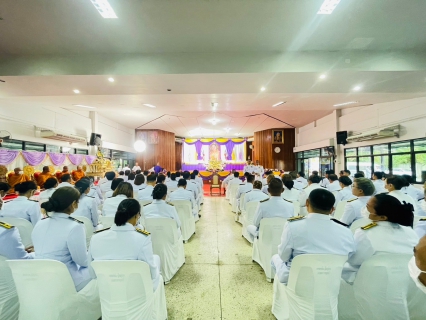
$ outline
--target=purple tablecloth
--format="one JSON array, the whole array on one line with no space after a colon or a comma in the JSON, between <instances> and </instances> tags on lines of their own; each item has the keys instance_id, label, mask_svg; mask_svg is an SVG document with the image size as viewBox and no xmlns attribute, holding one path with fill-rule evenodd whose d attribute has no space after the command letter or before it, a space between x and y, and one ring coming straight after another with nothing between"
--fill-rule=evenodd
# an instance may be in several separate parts
<instances>
[{"instance_id":1,"label":"purple tablecloth","mask_svg":"<svg viewBox=\"0 0 426 320\"><path fill-rule=\"evenodd\" d=\"M182 170L185 171L191 171L195 170L202 171L206 171L206 166L203 164L190 165L188 164L182 164ZM235 170L242 171L245 165L246 164L226 164L224 170L227 171Z\"/></svg>"}]
</instances>

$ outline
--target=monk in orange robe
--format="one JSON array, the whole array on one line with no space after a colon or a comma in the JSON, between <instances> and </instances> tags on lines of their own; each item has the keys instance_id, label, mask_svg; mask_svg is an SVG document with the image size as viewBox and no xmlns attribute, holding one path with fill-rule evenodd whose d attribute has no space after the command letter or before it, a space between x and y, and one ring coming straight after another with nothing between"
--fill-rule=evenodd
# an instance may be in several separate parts
<instances>
[{"instance_id":1,"label":"monk in orange robe","mask_svg":"<svg viewBox=\"0 0 426 320\"><path fill-rule=\"evenodd\" d=\"M63 167L63 171L58 174L57 175L58 180L61 181L62 175L66 174L70 174L68 170L68 168L69 167L65 166Z\"/></svg>"},{"instance_id":2,"label":"monk in orange robe","mask_svg":"<svg viewBox=\"0 0 426 320\"><path fill-rule=\"evenodd\" d=\"M85 176L85 172L83 171L81 166L77 166L77 170L74 170L72 173L72 177L75 182L79 181L79 180Z\"/></svg>"},{"instance_id":3,"label":"monk in orange robe","mask_svg":"<svg viewBox=\"0 0 426 320\"><path fill-rule=\"evenodd\" d=\"M25 182L27 181L31 181L31 178L26 175L22 173L22 169L18 167L14 169L14 174L8 176L8 183L10 186L11 187L8 193L9 194L13 194L15 193L15 189L13 188L19 183Z\"/></svg>"},{"instance_id":4,"label":"monk in orange robe","mask_svg":"<svg viewBox=\"0 0 426 320\"><path fill-rule=\"evenodd\" d=\"M50 173L48 165L43 167L43 172L39 174L36 180L37 184L40 188L44 188L44 183L45 183L47 179L55 177Z\"/></svg>"}]
</instances>

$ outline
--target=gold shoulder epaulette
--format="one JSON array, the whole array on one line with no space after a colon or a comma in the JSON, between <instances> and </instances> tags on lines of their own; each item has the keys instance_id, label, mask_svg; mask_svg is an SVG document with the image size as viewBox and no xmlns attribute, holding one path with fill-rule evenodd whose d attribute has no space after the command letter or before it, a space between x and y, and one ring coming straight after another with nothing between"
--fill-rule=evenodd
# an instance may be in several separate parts
<instances>
[{"instance_id":1,"label":"gold shoulder epaulette","mask_svg":"<svg viewBox=\"0 0 426 320\"><path fill-rule=\"evenodd\" d=\"M426 217L422 218L420 218L419 221L426 221Z\"/></svg>"},{"instance_id":2,"label":"gold shoulder epaulette","mask_svg":"<svg viewBox=\"0 0 426 320\"><path fill-rule=\"evenodd\" d=\"M152 203L146 203L148 204L144 204L144 206L150 205Z\"/></svg>"},{"instance_id":3,"label":"gold shoulder epaulette","mask_svg":"<svg viewBox=\"0 0 426 320\"><path fill-rule=\"evenodd\" d=\"M363 230L367 230L372 228L378 225L377 223L373 222L369 224L362 227L360 228Z\"/></svg>"},{"instance_id":4,"label":"gold shoulder epaulette","mask_svg":"<svg viewBox=\"0 0 426 320\"><path fill-rule=\"evenodd\" d=\"M285 199L284 200L290 203L294 203L292 201Z\"/></svg>"},{"instance_id":5,"label":"gold shoulder epaulette","mask_svg":"<svg viewBox=\"0 0 426 320\"><path fill-rule=\"evenodd\" d=\"M81 221L70 216L69 219L73 220L73 221L83 224L85 223Z\"/></svg>"},{"instance_id":6,"label":"gold shoulder epaulette","mask_svg":"<svg viewBox=\"0 0 426 320\"><path fill-rule=\"evenodd\" d=\"M347 203L357 200L359 198L353 198L355 199L348 200Z\"/></svg>"},{"instance_id":7,"label":"gold shoulder epaulette","mask_svg":"<svg viewBox=\"0 0 426 320\"><path fill-rule=\"evenodd\" d=\"M169 202L165 202L169 205L172 206L173 206L175 205Z\"/></svg>"},{"instance_id":8,"label":"gold shoulder epaulette","mask_svg":"<svg viewBox=\"0 0 426 320\"><path fill-rule=\"evenodd\" d=\"M0 220L0 226L7 229L10 229L14 227L13 225L8 224L4 222L1 222Z\"/></svg>"},{"instance_id":9,"label":"gold shoulder epaulette","mask_svg":"<svg viewBox=\"0 0 426 320\"><path fill-rule=\"evenodd\" d=\"M37 200L29 199L28 200L30 201L39 203L38 202Z\"/></svg>"},{"instance_id":10,"label":"gold shoulder epaulette","mask_svg":"<svg viewBox=\"0 0 426 320\"><path fill-rule=\"evenodd\" d=\"M310 185L308 185L303 188L304 189L305 189Z\"/></svg>"},{"instance_id":11,"label":"gold shoulder epaulette","mask_svg":"<svg viewBox=\"0 0 426 320\"><path fill-rule=\"evenodd\" d=\"M287 221L291 222L296 221L297 221L301 220L305 218L304 216L295 216L297 217L288 218Z\"/></svg>"},{"instance_id":12,"label":"gold shoulder epaulette","mask_svg":"<svg viewBox=\"0 0 426 320\"><path fill-rule=\"evenodd\" d=\"M102 229L95 231L94 230L94 234L96 234L110 229L110 227Z\"/></svg>"},{"instance_id":13,"label":"gold shoulder epaulette","mask_svg":"<svg viewBox=\"0 0 426 320\"><path fill-rule=\"evenodd\" d=\"M143 230L139 228L135 228L135 229L137 232L145 235L147 236L151 235L149 234L151 233L145 230Z\"/></svg>"},{"instance_id":14,"label":"gold shoulder epaulette","mask_svg":"<svg viewBox=\"0 0 426 320\"><path fill-rule=\"evenodd\" d=\"M268 199L261 200L260 203L262 203L267 201L271 198L266 198Z\"/></svg>"}]
</instances>

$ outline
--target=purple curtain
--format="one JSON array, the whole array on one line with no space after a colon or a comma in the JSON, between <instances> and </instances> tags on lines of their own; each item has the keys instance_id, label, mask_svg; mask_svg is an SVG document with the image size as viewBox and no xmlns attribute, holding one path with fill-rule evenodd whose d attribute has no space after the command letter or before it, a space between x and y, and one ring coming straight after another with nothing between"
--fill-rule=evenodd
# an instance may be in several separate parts
<instances>
[{"instance_id":1,"label":"purple curtain","mask_svg":"<svg viewBox=\"0 0 426 320\"><path fill-rule=\"evenodd\" d=\"M45 159L46 155L46 152L36 152L22 151L22 154L25 160L29 165L34 166L40 165Z\"/></svg>"},{"instance_id":2,"label":"purple curtain","mask_svg":"<svg viewBox=\"0 0 426 320\"><path fill-rule=\"evenodd\" d=\"M79 154L68 154L68 157L70 161L73 165L78 165L76 166L80 165L83 159L83 155Z\"/></svg>"},{"instance_id":3,"label":"purple curtain","mask_svg":"<svg viewBox=\"0 0 426 320\"><path fill-rule=\"evenodd\" d=\"M210 142L203 142L198 139L198 140L194 141L196 142L189 143L185 141L185 143L189 145L194 145L194 143L197 147L197 144L205 145L209 145L215 142L219 145L225 145L230 142L231 142L235 145L237 144L241 144L246 142L246 139L245 139L241 142L233 142L232 139L230 139L226 142L219 142L215 139Z\"/></svg>"},{"instance_id":4,"label":"purple curtain","mask_svg":"<svg viewBox=\"0 0 426 320\"><path fill-rule=\"evenodd\" d=\"M86 154L85 159L88 165L90 165L98 158L95 156L91 155L87 155Z\"/></svg>"},{"instance_id":5,"label":"purple curtain","mask_svg":"<svg viewBox=\"0 0 426 320\"><path fill-rule=\"evenodd\" d=\"M229 140L230 141L226 142L225 147L226 145L227 156L227 160L232 160L232 154L235 143L233 141Z\"/></svg>"},{"instance_id":6,"label":"purple curtain","mask_svg":"<svg viewBox=\"0 0 426 320\"><path fill-rule=\"evenodd\" d=\"M202 160L202 156L201 152L203 143L199 140L198 139L195 143L195 146L197 154L197 160Z\"/></svg>"},{"instance_id":7,"label":"purple curtain","mask_svg":"<svg viewBox=\"0 0 426 320\"><path fill-rule=\"evenodd\" d=\"M7 165L11 163L16 159L19 154L20 151L17 151L5 149L0 149L0 164L3 165Z\"/></svg>"},{"instance_id":8,"label":"purple curtain","mask_svg":"<svg viewBox=\"0 0 426 320\"><path fill-rule=\"evenodd\" d=\"M66 158L66 154L60 153L49 153L49 156L52 162L55 166L59 166L63 164Z\"/></svg>"}]
</instances>

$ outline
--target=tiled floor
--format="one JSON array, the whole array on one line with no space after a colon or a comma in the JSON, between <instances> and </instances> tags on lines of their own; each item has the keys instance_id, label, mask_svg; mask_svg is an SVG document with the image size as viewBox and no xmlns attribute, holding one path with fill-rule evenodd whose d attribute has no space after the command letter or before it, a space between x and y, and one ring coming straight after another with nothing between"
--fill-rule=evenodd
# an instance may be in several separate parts
<instances>
[{"instance_id":1,"label":"tiled floor","mask_svg":"<svg viewBox=\"0 0 426 320\"><path fill-rule=\"evenodd\" d=\"M241 235L241 225L234 221L234 216L231 212L231 207L223 197L206 197L202 209L202 217L196 225L196 233L185 246L186 263L166 287L167 306L169 319L174 320L202 319L207 320L214 319L241 320L263 319L261 320L275 319L271 313L272 293L272 284L267 282L262 269L251 260L252 247Z\"/></svg>"}]
</instances>

